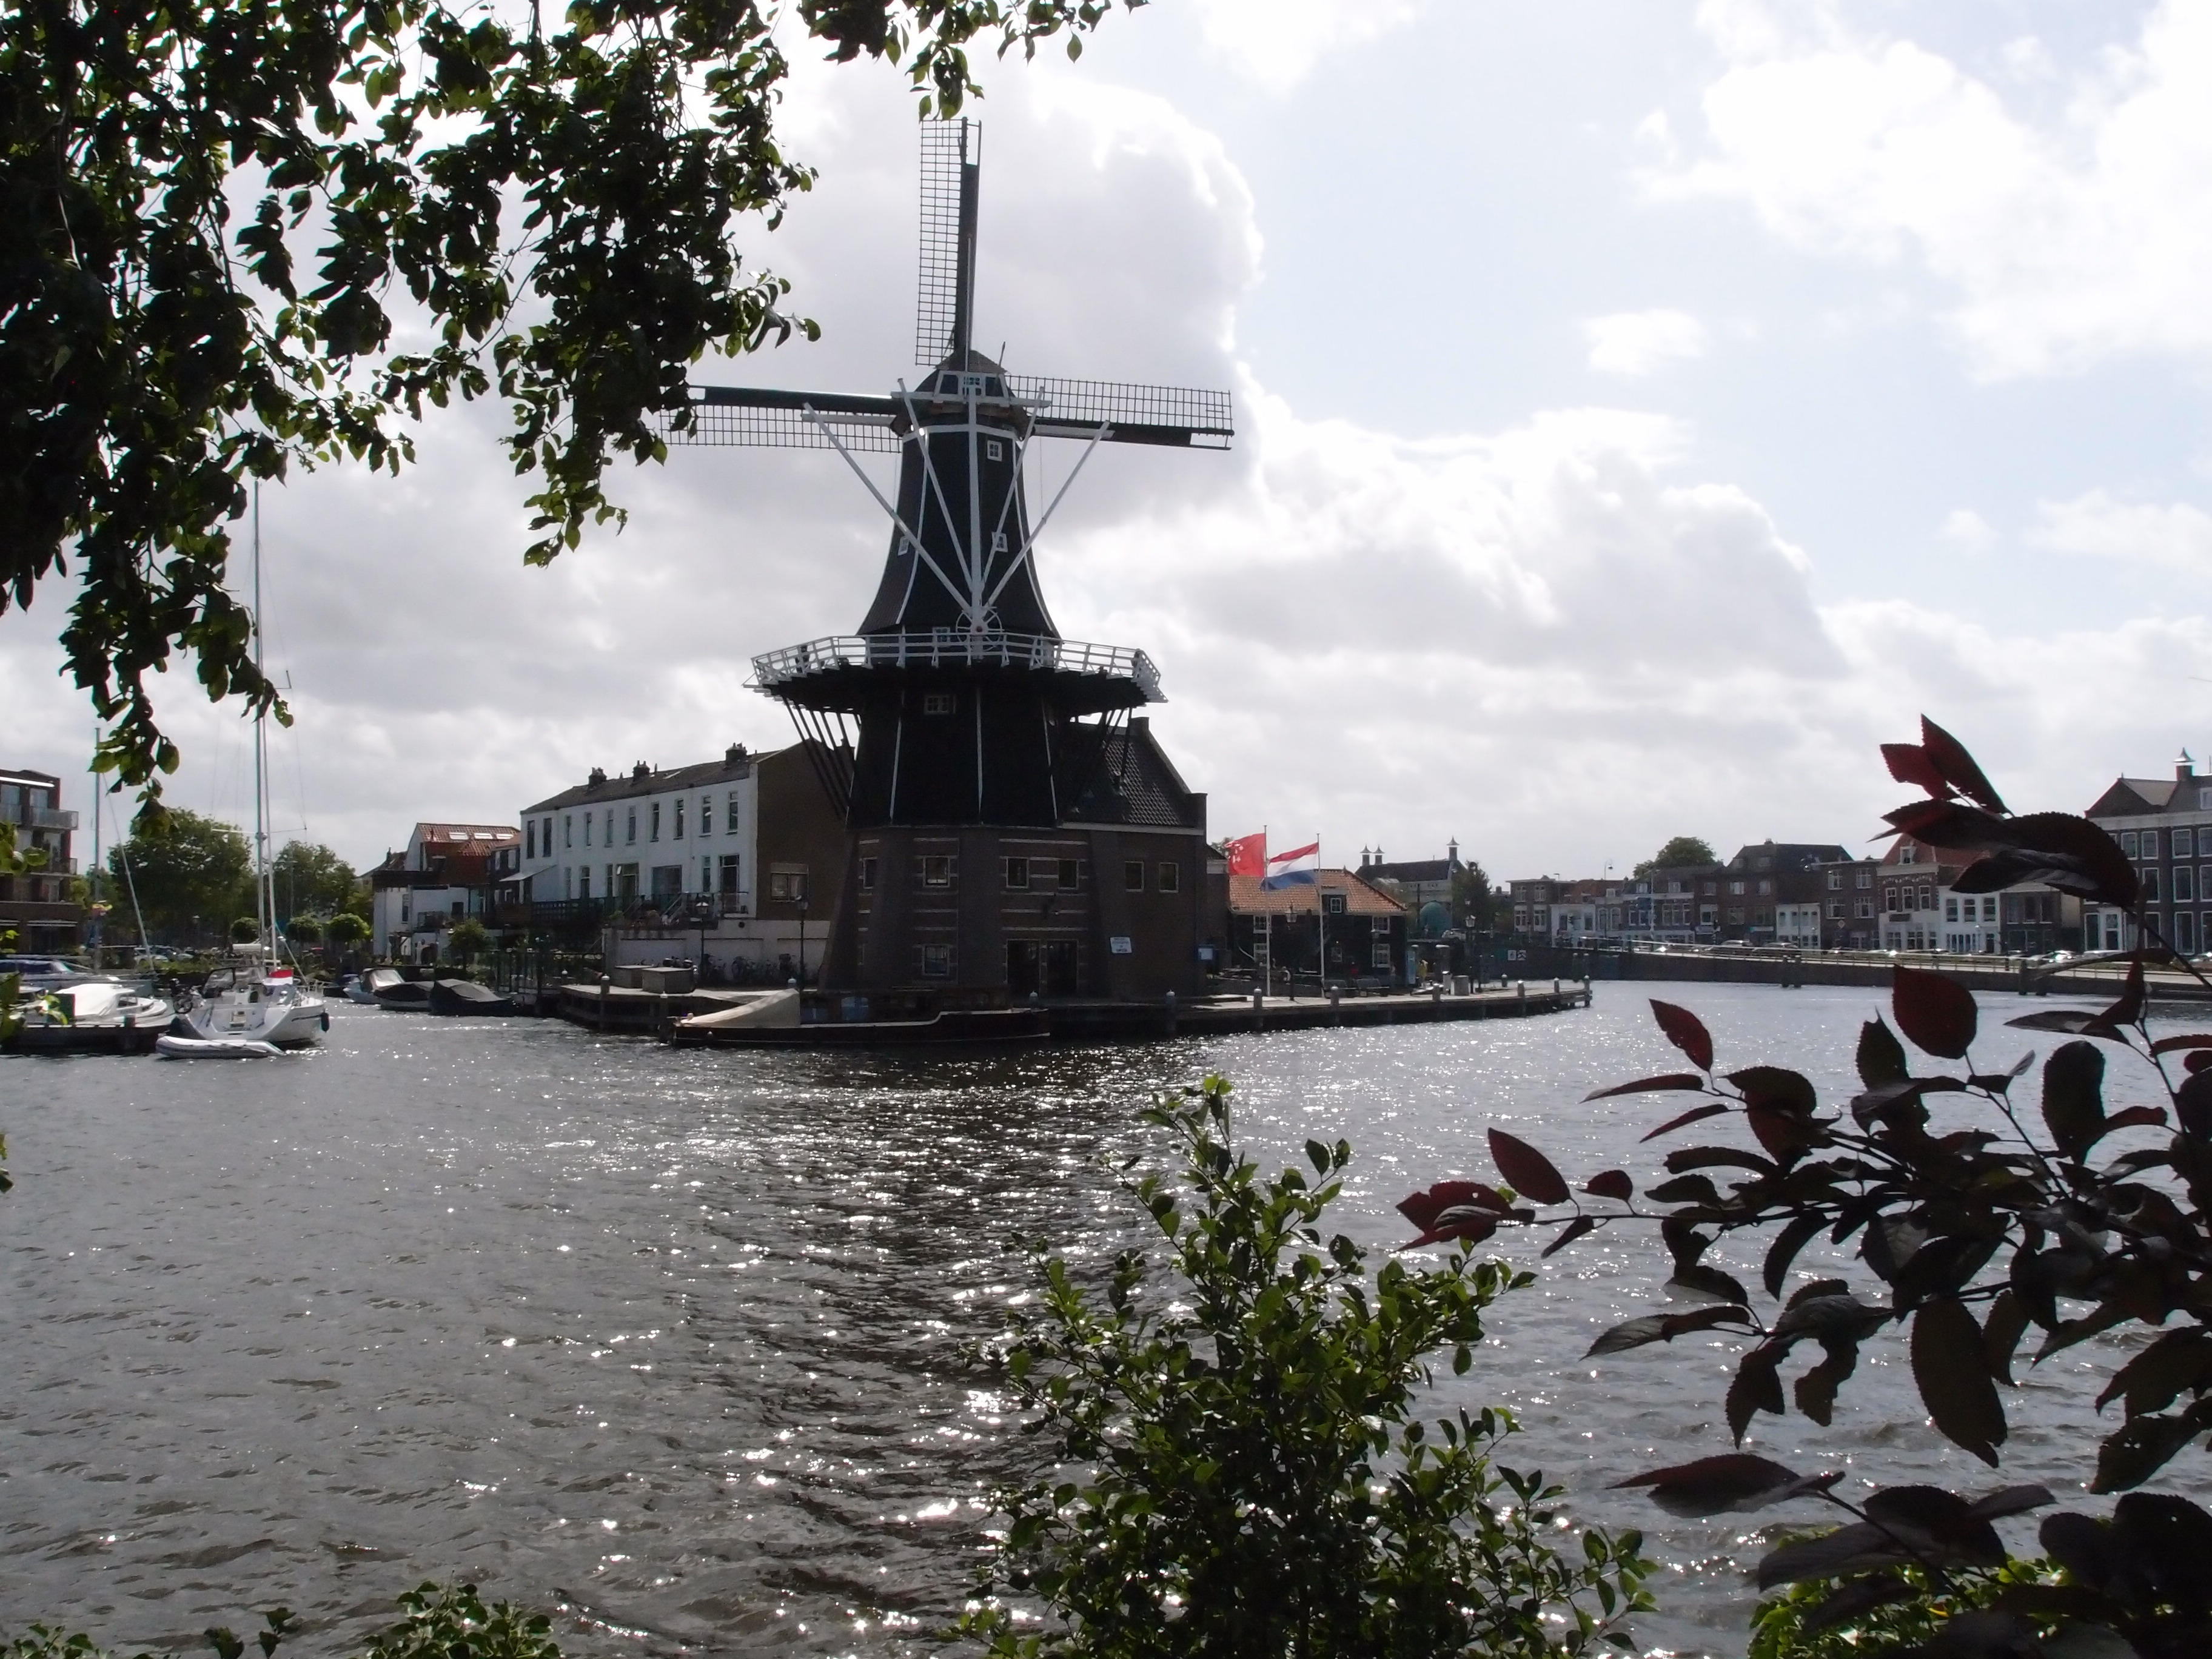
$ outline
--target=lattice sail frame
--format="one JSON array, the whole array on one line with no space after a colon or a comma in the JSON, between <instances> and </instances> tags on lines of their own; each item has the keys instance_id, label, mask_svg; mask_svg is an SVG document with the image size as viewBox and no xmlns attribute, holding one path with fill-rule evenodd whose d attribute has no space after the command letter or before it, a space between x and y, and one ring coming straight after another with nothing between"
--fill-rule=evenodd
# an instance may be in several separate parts
<instances>
[{"instance_id":1,"label":"lattice sail frame","mask_svg":"<svg viewBox=\"0 0 2212 1659\"><path fill-rule=\"evenodd\" d=\"M980 125L963 119L924 122L921 126L920 252L915 362L933 368L951 353L957 325L961 274L961 215L963 170L969 162L980 162Z\"/></svg>"}]
</instances>

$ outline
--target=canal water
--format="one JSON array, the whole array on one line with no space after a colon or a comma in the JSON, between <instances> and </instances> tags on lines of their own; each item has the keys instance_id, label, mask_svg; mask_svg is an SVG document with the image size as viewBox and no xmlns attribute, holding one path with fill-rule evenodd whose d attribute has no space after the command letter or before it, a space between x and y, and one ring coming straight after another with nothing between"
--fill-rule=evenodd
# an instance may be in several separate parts
<instances>
[{"instance_id":1,"label":"canal water","mask_svg":"<svg viewBox=\"0 0 2212 1659\"><path fill-rule=\"evenodd\" d=\"M325 1048L274 1063L0 1060L0 1115L18 1185L0 1204L0 1289L9 1384L0 1391L0 1635L45 1618L125 1650L188 1647L213 1622L246 1628L277 1602L304 1616L302 1646L332 1652L392 1616L394 1596L427 1577L474 1579L489 1597L562 1607L556 1630L572 1652L919 1655L959 1608L979 1558L988 1492L1036 1455L962 1358L1030 1290L1017 1239L1094 1260L1131 1235L1115 1166L1158 1146L1138 1113L1153 1092L1218 1070L1236 1081L1239 1134L1263 1161L1292 1159L1308 1136L1350 1139L1357 1156L1337 1226L1377 1248L1406 1237L1395 1200L1448 1175L1492 1178L1482 1132L1494 1123L1542 1145L1575 1179L1616 1164L1645 1177L1663 1148L1636 1144L1680 1097L1581 1103L1589 1089L1674 1066L1647 1012L1647 989L1701 1010L1729 1066L1770 1060L1809 1066L1829 1101L1848 1088L1855 1034L1881 993L1719 986L1600 987L1595 1007L1552 1018L1225 1038L975 1059L682 1051L530 1021L459 1023L340 1006ZM1728 1449L1718 1407L1731 1355L1700 1342L1585 1361L1595 1333L1660 1301L1656 1240L1611 1229L1543 1264L1538 1285L1498 1304L1470 1376L1438 1382L1435 1405L1504 1403L1523 1423L1504 1460L1563 1481L1578 1516L1645 1529L1664 1565L1646 1650L1739 1654L1762 1528L1810 1512L1679 1522L1610 1484L1643 1468ZM1924 1427L1899 1345L1871 1351L1830 1430L1761 1419L1756 1449L1868 1480L1990 1479ZM2047 1365L2016 1394L2005 1474L2078 1494L2098 1426L2079 1372L2109 1370L2117 1350L2089 1346ZM2056 1041L2006 1030L1984 1038L1984 1068ZM1984 1030L2028 1004L1989 998Z\"/></svg>"}]
</instances>

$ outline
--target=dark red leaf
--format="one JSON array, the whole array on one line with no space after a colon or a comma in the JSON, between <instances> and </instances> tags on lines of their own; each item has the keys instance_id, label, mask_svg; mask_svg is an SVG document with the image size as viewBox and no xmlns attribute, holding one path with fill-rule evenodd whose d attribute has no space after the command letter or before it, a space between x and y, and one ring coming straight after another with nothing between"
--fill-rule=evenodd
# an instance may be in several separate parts
<instances>
[{"instance_id":1,"label":"dark red leaf","mask_svg":"<svg viewBox=\"0 0 2212 1659\"><path fill-rule=\"evenodd\" d=\"M2194 1070L2175 1091L2176 1107L2182 1127L2187 1133L2202 1140L2212 1137L2212 1071Z\"/></svg>"},{"instance_id":2,"label":"dark red leaf","mask_svg":"<svg viewBox=\"0 0 2212 1659\"><path fill-rule=\"evenodd\" d=\"M1883 815L1896 834L1915 839L1930 846L1955 851L1994 852L2018 844L2010 827L2011 822L1976 808L1949 801L1927 800L1911 804Z\"/></svg>"},{"instance_id":3,"label":"dark red leaf","mask_svg":"<svg viewBox=\"0 0 2212 1659\"><path fill-rule=\"evenodd\" d=\"M1923 715L1922 719L1922 750L1926 760L1943 782L1992 812L2002 814L2007 809L1972 756L1956 738Z\"/></svg>"},{"instance_id":4,"label":"dark red leaf","mask_svg":"<svg viewBox=\"0 0 2212 1659\"><path fill-rule=\"evenodd\" d=\"M1816 1108L1817 1097L1813 1084L1801 1073L1781 1067L1759 1065L1728 1074L1727 1080L1743 1092L1747 1105L1754 1108L1770 1108L1809 1114Z\"/></svg>"},{"instance_id":5,"label":"dark red leaf","mask_svg":"<svg viewBox=\"0 0 2212 1659\"><path fill-rule=\"evenodd\" d=\"M1585 1102L1639 1092L1665 1091L1700 1090L1705 1086L1705 1079L1695 1073L1671 1073L1650 1077L1598 1090L1583 1097Z\"/></svg>"},{"instance_id":6,"label":"dark red leaf","mask_svg":"<svg viewBox=\"0 0 2212 1659\"><path fill-rule=\"evenodd\" d=\"M1591 1194L1615 1199L1626 1203L1633 1198L1634 1184L1632 1178L1623 1170L1611 1170L1593 1176L1583 1189Z\"/></svg>"},{"instance_id":7,"label":"dark red leaf","mask_svg":"<svg viewBox=\"0 0 2212 1659\"><path fill-rule=\"evenodd\" d=\"M2134 908L2141 890L2135 866L2109 832L2086 818L2071 814L2049 812L2031 814L2008 820L2011 846L2047 860L2043 878L2051 885L2100 902L2129 909Z\"/></svg>"},{"instance_id":8,"label":"dark red leaf","mask_svg":"<svg viewBox=\"0 0 2212 1659\"><path fill-rule=\"evenodd\" d=\"M1442 1242L1462 1241L1479 1244L1496 1233L1498 1224L1498 1218L1486 1212L1462 1205L1447 1211L1435 1223L1400 1249L1412 1249Z\"/></svg>"},{"instance_id":9,"label":"dark red leaf","mask_svg":"<svg viewBox=\"0 0 2212 1659\"><path fill-rule=\"evenodd\" d=\"M2102 1054L2092 1043L2078 1041L2061 1045L2046 1059L2043 1076L2042 1111L2045 1125L2062 1154L2077 1158L2107 1130L2101 1090L2106 1064Z\"/></svg>"},{"instance_id":10,"label":"dark red leaf","mask_svg":"<svg viewBox=\"0 0 2212 1659\"><path fill-rule=\"evenodd\" d=\"M1994 1466L1999 1462L1996 1448L2006 1437L2007 1427L2002 1406L1987 1368L1983 1334L1970 1311L1954 1297L1942 1297L1925 1302L1913 1318L1910 1344L1911 1368L1919 1393L1939 1433Z\"/></svg>"},{"instance_id":11,"label":"dark red leaf","mask_svg":"<svg viewBox=\"0 0 2212 1659\"><path fill-rule=\"evenodd\" d=\"M1711 1073L1714 1056L1713 1042L1706 1028L1695 1014L1676 1005L1654 1000L1650 1003L1655 1016L1665 1036L1702 1071Z\"/></svg>"},{"instance_id":12,"label":"dark red leaf","mask_svg":"<svg viewBox=\"0 0 2212 1659\"><path fill-rule=\"evenodd\" d=\"M1976 1520L1993 1521L2027 1512L2056 1503L2056 1498L2046 1487L2033 1483L2001 1487L1971 1501L1968 1510Z\"/></svg>"},{"instance_id":13,"label":"dark red leaf","mask_svg":"<svg viewBox=\"0 0 2212 1659\"><path fill-rule=\"evenodd\" d=\"M2089 1036L2113 1042L2124 1041L2124 1032L2105 1021L2102 1015L2069 1010L2041 1011L2006 1021L2008 1027Z\"/></svg>"},{"instance_id":14,"label":"dark red leaf","mask_svg":"<svg viewBox=\"0 0 2212 1659\"><path fill-rule=\"evenodd\" d=\"M1467 1181L1448 1181L1436 1183L1425 1192L1416 1193L1400 1201L1395 1206L1400 1213L1418 1228L1427 1229L1446 1208L1475 1202L1477 1195L1492 1190L1476 1182Z\"/></svg>"},{"instance_id":15,"label":"dark red leaf","mask_svg":"<svg viewBox=\"0 0 2212 1659\"><path fill-rule=\"evenodd\" d=\"M1717 1301L1732 1304L1748 1304L1748 1295L1741 1284L1726 1272L1702 1264L1679 1265L1668 1281L1669 1286L1713 1297Z\"/></svg>"},{"instance_id":16,"label":"dark red leaf","mask_svg":"<svg viewBox=\"0 0 2212 1659\"><path fill-rule=\"evenodd\" d=\"M1647 1486L1655 1502L1671 1514L1693 1518L1729 1511L1753 1510L1832 1486L1843 1478L1840 1471L1806 1478L1771 1460L1752 1454L1735 1453L1710 1456L1686 1464L1645 1473L1616 1483L1616 1489Z\"/></svg>"},{"instance_id":17,"label":"dark red leaf","mask_svg":"<svg viewBox=\"0 0 2212 1659\"><path fill-rule=\"evenodd\" d=\"M2181 1050L2212 1049L2212 1033L2185 1033L2158 1039L2151 1044L2151 1052L2154 1054L2162 1054Z\"/></svg>"},{"instance_id":18,"label":"dark red leaf","mask_svg":"<svg viewBox=\"0 0 2212 1659\"><path fill-rule=\"evenodd\" d=\"M1681 1313L1648 1315L1632 1319L1611 1328L1596 1339L1584 1358L1602 1356L1729 1324L1753 1328L1752 1316L1745 1306L1715 1304Z\"/></svg>"},{"instance_id":19,"label":"dark red leaf","mask_svg":"<svg viewBox=\"0 0 2212 1659\"><path fill-rule=\"evenodd\" d=\"M1857 1068L1863 1084L1869 1091L1907 1081L1910 1075L1907 1056L1894 1035L1879 1018L1863 1023L1856 1053Z\"/></svg>"},{"instance_id":20,"label":"dark red leaf","mask_svg":"<svg viewBox=\"0 0 2212 1659\"><path fill-rule=\"evenodd\" d=\"M1863 1522L1782 1546L1761 1559L1757 1569L1758 1583L1762 1590L1787 1583L1840 1577L1874 1567L1895 1565L1913 1559L1910 1553L1881 1528Z\"/></svg>"},{"instance_id":21,"label":"dark red leaf","mask_svg":"<svg viewBox=\"0 0 2212 1659\"><path fill-rule=\"evenodd\" d=\"M1534 1147L1503 1131L1493 1128L1488 1133L1491 1153L1507 1185L1519 1194L1541 1203L1555 1204L1571 1201L1568 1184L1549 1159Z\"/></svg>"},{"instance_id":22,"label":"dark red leaf","mask_svg":"<svg viewBox=\"0 0 2212 1659\"><path fill-rule=\"evenodd\" d=\"M2145 995L2143 953L2139 948L2133 955L2121 996L2098 1017L2103 1023L2115 1027L2132 1024L2141 1017Z\"/></svg>"},{"instance_id":23,"label":"dark red leaf","mask_svg":"<svg viewBox=\"0 0 2212 1659\"><path fill-rule=\"evenodd\" d=\"M1978 1014L1972 992L1939 974L1899 965L1893 969L1893 1013L1905 1037L1926 1052L1948 1060L1964 1057L1977 1032Z\"/></svg>"},{"instance_id":24,"label":"dark red leaf","mask_svg":"<svg viewBox=\"0 0 2212 1659\"><path fill-rule=\"evenodd\" d=\"M1648 1141L1687 1124L1730 1111L1734 1108L1723 1104L1711 1104L1693 1109L1670 1120L1640 1138L1643 1141Z\"/></svg>"},{"instance_id":25,"label":"dark red leaf","mask_svg":"<svg viewBox=\"0 0 2212 1659\"><path fill-rule=\"evenodd\" d=\"M1586 1215L1575 1218L1540 1252L1540 1257L1548 1257L1591 1231L1596 1226L1597 1223L1594 1218Z\"/></svg>"},{"instance_id":26,"label":"dark red leaf","mask_svg":"<svg viewBox=\"0 0 2212 1659\"><path fill-rule=\"evenodd\" d=\"M1881 751L1893 779L1899 782L1923 788L1931 797L1948 800L1955 793L1926 752L1917 744L1887 743L1881 745Z\"/></svg>"},{"instance_id":27,"label":"dark red leaf","mask_svg":"<svg viewBox=\"0 0 2212 1659\"><path fill-rule=\"evenodd\" d=\"M1780 1417L1785 1409L1778 1368L1781 1354L1768 1346L1763 1346L1745 1355L1726 1393L1725 1413L1735 1441L1739 1445L1753 1414L1760 1410Z\"/></svg>"}]
</instances>

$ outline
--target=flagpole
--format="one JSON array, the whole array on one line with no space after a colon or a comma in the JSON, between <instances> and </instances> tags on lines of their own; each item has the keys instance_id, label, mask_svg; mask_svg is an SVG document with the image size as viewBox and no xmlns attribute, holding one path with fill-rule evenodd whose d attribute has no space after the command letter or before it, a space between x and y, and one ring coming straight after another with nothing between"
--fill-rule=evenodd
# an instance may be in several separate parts
<instances>
[{"instance_id":1,"label":"flagpole","mask_svg":"<svg viewBox=\"0 0 2212 1659\"><path fill-rule=\"evenodd\" d=\"M1319 953L1318 976L1322 994L1327 996L1326 923L1326 902L1325 867L1322 865L1319 849L1321 838L1316 831L1315 841L1316 854L1317 922L1317 936Z\"/></svg>"}]
</instances>

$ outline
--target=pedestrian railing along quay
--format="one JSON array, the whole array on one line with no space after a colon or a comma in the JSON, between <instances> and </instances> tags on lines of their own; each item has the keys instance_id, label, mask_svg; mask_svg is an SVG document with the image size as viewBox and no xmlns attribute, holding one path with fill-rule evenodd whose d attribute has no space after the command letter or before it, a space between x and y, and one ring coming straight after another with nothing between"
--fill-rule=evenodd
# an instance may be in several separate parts
<instances>
[{"instance_id":1,"label":"pedestrian railing along quay","mask_svg":"<svg viewBox=\"0 0 2212 1659\"><path fill-rule=\"evenodd\" d=\"M752 659L755 685L769 691L816 676L850 669L985 666L1076 674L1134 682L1148 702L1164 701L1158 668L1144 651L1031 634L940 629L858 636L830 636L782 648Z\"/></svg>"}]
</instances>

